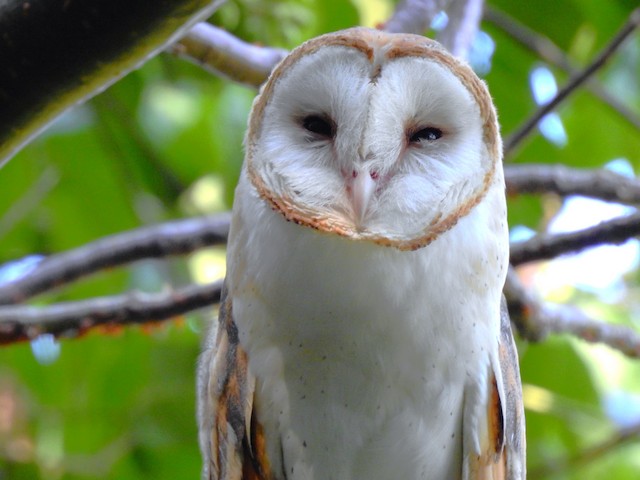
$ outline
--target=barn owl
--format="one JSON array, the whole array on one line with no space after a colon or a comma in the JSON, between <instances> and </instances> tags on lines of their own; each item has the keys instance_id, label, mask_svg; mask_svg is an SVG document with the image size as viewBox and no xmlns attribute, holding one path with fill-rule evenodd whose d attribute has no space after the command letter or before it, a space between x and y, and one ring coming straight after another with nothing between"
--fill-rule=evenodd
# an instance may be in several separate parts
<instances>
[{"instance_id":1,"label":"barn owl","mask_svg":"<svg viewBox=\"0 0 640 480\"><path fill-rule=\"evenodd\" d=\"M203 479L319 480L478 479L525 479L523 410L516 352L507 316L501 315L501 293L508 264L508 240L500 139L494 106L484 84L467 65L451 56L438 43L419 36L357 28L316 37L296 49L278 65L254 102L246 138L246 157L235 196L228 248L228 267L217 330L210 333L201 357L198 376L200 444L204 456Z\"/></svg>"}]
</instances>

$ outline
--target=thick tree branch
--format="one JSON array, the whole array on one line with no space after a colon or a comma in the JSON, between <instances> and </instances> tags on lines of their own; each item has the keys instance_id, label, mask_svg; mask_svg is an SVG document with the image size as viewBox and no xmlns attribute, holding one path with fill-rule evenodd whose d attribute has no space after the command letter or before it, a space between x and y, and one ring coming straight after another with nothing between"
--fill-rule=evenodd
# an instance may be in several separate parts
<instances>
[{"instance_id":1,"label":"thick tree branch","mask_svg":"<svg viewBox=\"0 0 640 480\"><path fill-rule=\"evenodd\" d=\"M540 234L524 242L518 242L511 245L511 263L516 266L524 263L554 258L567 253L576 253L588 248L603 244L621 244L634 237L640 235L640 211L630 215L613 219L585 229L574 232L555 234Z\"/></svg>"},{"instance_id":2,"label":"thick tree branch","mask_svg":"<svg viewBox=\"0 0 640 480\"><path fill-rule=\"evenodd\" d=\"M210 15L221 0L177 0L169 2L133 2L122 0L94 0L90 2L35 0L5 0L0 8L0 63L2 70L0 77L0 166L65 110L95 95L181 36L196 22Z\"/></svg>"},{"instance_id":3,"label":"thick tree branch","mask_svg":"<svg viewBox=\"0 0 640 480\"><path fill-rule=\"evenodd\" d=\"M102 269L128 263L145 258L156 258L187 253L202 247L226 243L229 225L229 215L222 214L214 217L203 217L177 221L143 228L104 238L70 251L54 255L43 261L35 271L16 281L0 286L0 305L20 303L38 294Z\"/></svg>"},{"instance_id":4,"label":"thick tree branch","mask_svg":"<svg viewBox=\"0 0 640 480\"><path fill-rule=\"evenodd\" d=\"M505 178L508 195L554 193L561 196L578 195L632 205L640 204L640 180L628 177L603 169L579 169L556 165L534 164L511 164L505 166Z\"/></svg>"},{"instance_id":5,"label":"thick tree branch","mask_svg":"<svg viewBox=\"0 0 640 480\"><path fill-rule=\"evenodd\" d=\"M542 302L522 285L514 269L509 270L504 290L511 320L522 338L534 342L539 342L545 339L549 334L569 334L591 343L600 343L605 344L633 358L640 358L640 333L627 326L607 323L593 319L577 308L565 305L552 305Z\"/></svg>"},{"instance_id":6,"label":"thick tree branch","mask_svg":"<svg viewBox=\"0 0 640 480\"><path fill-rule=\"evenodd\" d=\"M33 339L42 334L48 333L58 337L77 337L96 327L110 325L119 325L155 322L179 316L199 308L210 306L219 302L222 285L222 280L212 284L201 286L193 285L167 293L153 294L134 292L120 296L97 298L83 301L54 304L44 307L22 306L8 306L0 307L0 345Z\"/></svg>"},{"instance_id":7,"label":"thick tree branch","mask_svg":"<svg viewBox=\"0 0 640 480\"><path fill-rule=\"evenodd\" d=\"M515 40L533 52L546 62L574 76L578 74L579 70L573 66L566 54L550 40L516 21L506 14L491 7L486 7L484 14L484 19L493 24L508 34ZM640 130L640 117L620 101L608 92L594 76L586 81L585 88L607 105L622 118L635 128Z\"/></svg>"},{"instance_id":8,"label":"thick tree branch","mask_svg":"<svg viewBox=\"0 0 640 480\"><path fill-rule=\"evenodd\" d=\"M246 85L257 88L267 79L271 71L287 54L286 50L251 45L243 41L223 30L207 23L201 23L194 26L184 38L171 47L169 51L181 57L191 61L216 74Z\"/></svg>"},{"instance_id":9,"label":"thick tree branch","mask_svg":"<svg viewBox=\"0 0 640 480\"><path fill-rule=\"evenodd\" d=\"M627 21L610 42L592 62L590 65L577 75L571 78L567 84L561 89L551 101L541 107L520 127L514 132L506 138L504 145L504 152L505 156L511 154L515 149L535 128L541 119L555 108L573 92L585 82L596 72L605 65L611 57L628 37L633 33L640 24L640 8L634 10Z\"/></svg>"}]
</instances>

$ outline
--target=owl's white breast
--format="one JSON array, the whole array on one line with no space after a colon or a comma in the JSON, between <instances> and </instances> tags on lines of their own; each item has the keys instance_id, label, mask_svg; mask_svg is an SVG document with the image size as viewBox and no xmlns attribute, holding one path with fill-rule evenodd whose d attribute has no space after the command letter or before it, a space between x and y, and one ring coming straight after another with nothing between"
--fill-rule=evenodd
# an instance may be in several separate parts
<instances>
[{"instance_id":1,"label":"owl's white breast","mask_svg":"<svg viewBox=\"0 0 640 480\"><path fill-rule=\"evenodd\" d=\"M328 480L421 478L452 479L459 478L462 450L462 404L464 391L484 385L498 337L499 300L505 272L506 235L503 227L488 229L487 224L505 217L491 214L505 205L500 189L491 190L483 203L429 246L410 253L322 233L287 221L258 197L244 172L237 191L228 257L229 269L227 279L240 339L249 356L251 370L257 379L255 408L266 433L269 456L276 476L284 469L288 479Z\"/></svg>"}]
</instances>

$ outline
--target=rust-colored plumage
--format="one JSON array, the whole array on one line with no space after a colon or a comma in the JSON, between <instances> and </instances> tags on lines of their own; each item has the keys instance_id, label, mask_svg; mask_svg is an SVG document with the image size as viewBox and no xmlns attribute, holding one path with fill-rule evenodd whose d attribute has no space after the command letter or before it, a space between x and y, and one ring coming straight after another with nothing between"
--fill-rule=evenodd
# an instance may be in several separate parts
<instances>
[{"instance_id":1,"label":"rust-colored plumage","mask_svg":"<svg viewBox=\"0 0 640 480\"><path fill-rule=\"evenodd\" d=\"M266 454L262 429L253 414L253 398L255 382L248 371L247 355L239 344L237 328L233 320L231 301L223 288L215 348L208 352L215 352L213 356L206 356L201 359L202 369L199 380L200 397L202 401L200 415L212 419L206 442L208 450L206 457L211 460L205 467L208 480L269 480L273 478L269 472L269 464Z\"/></svg>"}]
</instances>

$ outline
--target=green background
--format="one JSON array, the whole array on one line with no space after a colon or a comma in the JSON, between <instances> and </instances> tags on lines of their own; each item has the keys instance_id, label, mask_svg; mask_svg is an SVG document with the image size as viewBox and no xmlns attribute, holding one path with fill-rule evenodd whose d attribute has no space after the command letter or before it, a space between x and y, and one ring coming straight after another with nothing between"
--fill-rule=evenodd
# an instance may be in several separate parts
<instances>
[{"instance_id":1,"label":"green background","mask_svg":"<svg viewBox=\"0 0 640 480\"><path fill-rule=\"evenodd\" d=\"M68 113L0 170L0 264L36 253L45 255L69 249L110 234L163 221L229 209L243 156L242 139L254 91L217 78L182 60L163 53L92 100ZM200 466L195 420L194 369L203 328L216 316L212 308L160 325L90 333L81 339L62 340L59 358L48 365L38 361L27 343L0 348L0 479L155 479L198 478ZM637 479L640 474L640 443L637 435L595 453L589 450L618 435L624 425L640 421L640 361L629 360L607 347L589 345L562 335L534 345L519 342L528 426L529 479ZM210 20L248 41L289 49L318 34L360 24L372 25L387 18L395 3L388 0L309 0L287 1L229 0ZM576 93L558 109L568 136L567 146L558 147L536 134L506 160L513 163L558 163L578 167L599 167L614 159L625 157L636 170L640 167L640 134L630 123L584 88ZM587 64L618 30L638 2L590 0L539 0L535 2L493 1L488 4L555 43L577 69ZM153 292L222 275L223 251L213 250L167 261L147 261L101 273L68 288L37 297L35 305L113 294L133 289ZM536 109L527 77L533 68L546 63L496 25L485 21L482 27L497 43L490 72L485 76L498 109L503 132L507 136ZM640 116L640 40L637 34L596 77L609 93ZM582 307L595 316L608 321L634 325L640 303L637 272L627 273L625 295L606 305L595 294L572 289L562 291L562 300ZM555 196L523 196L510 199L509 223L542 230L561 205ZM606 407L613 397L624 402L615 423ZM547 63L562 86L568 74Z\"/></svg>"}]
</instances>

